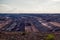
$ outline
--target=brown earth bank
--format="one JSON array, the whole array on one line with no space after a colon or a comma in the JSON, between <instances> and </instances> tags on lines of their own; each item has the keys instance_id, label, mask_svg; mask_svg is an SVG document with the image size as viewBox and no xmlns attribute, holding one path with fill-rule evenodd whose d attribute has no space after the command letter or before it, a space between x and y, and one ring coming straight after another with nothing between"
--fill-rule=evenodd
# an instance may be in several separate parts
<instances>
[{"instance_id":1,"label":"brown earth bank","mask_svg":"<svg viewBox=\"0 0 60 40\"><path fill-rule=\"evenodd\" d=\"M49 34L53 34L54 35L54 39L52 40L60 40L60 32L55 32L51 33L47 32L46 33L42 32L29 32L31 33L23 32L0 32L0 40L46 40L47 35Z\"/></svg>"}]
</instances>

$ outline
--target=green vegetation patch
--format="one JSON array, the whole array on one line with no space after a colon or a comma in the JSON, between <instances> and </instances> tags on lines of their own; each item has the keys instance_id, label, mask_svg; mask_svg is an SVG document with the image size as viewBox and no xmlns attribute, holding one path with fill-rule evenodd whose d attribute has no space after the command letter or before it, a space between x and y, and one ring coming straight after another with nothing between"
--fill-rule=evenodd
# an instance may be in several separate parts
<instances>
[{"instance_id":1,"label":"green vegetation patch","mask_svg":"<svg viewBox=\"0 0 60 40\"><path fill-rule=\"evenodd\" d=\"M54 40L55 37L54 34L48 34L46 38L44 39L47 40Z\"/></svg>"}]
</instances>

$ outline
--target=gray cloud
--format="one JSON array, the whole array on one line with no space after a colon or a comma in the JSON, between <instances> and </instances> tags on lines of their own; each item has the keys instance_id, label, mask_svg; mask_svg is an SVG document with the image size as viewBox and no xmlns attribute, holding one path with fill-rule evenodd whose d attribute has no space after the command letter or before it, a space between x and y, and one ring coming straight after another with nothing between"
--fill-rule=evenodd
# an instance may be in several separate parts
<instances>
[{"instance_id":1,"label":"gray cloud","mask_svg":"<svg viewBox=\"0 0 60 40\"><path fill-rule=\"evenodd\" d=\"M1 0L0 5L0 12L60 12L60 1L58 0ZM3 7L2 5L3 3ZM2 6L2 7L1 8L1 6Z\"/></svg>"}]
</instances>

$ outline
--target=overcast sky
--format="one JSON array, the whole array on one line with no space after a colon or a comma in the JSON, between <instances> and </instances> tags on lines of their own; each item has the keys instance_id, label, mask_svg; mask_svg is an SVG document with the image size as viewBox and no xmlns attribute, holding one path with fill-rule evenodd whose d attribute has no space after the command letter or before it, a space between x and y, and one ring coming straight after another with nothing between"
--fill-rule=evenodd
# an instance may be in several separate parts
<instances>
[{"instance_id":1,"label":"overcast sky","mask_svg":"<svg viewBox=\"0 0 60 40\"><path fill-rule=\"evenodd\" d=\"M0 0L0 12L3 13L7 13L5 12L9 13L7 12L12 13L59 13L60 11L60 0Z\"/></svg>"}]
</instances>

